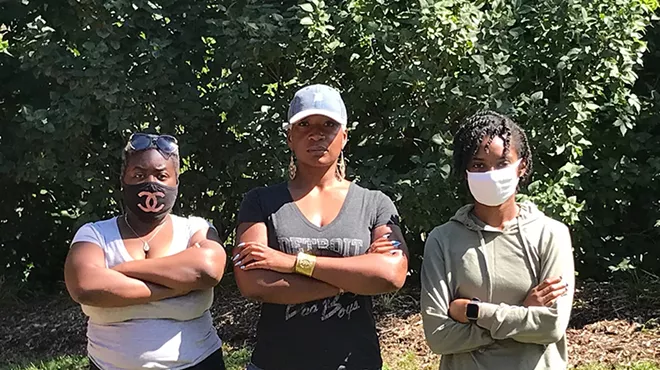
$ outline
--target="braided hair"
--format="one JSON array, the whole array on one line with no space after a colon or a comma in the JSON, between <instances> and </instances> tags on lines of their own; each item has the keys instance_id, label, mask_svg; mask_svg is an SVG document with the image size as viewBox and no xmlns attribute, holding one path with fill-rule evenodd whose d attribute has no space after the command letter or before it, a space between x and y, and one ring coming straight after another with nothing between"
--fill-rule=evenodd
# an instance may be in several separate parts
<instances>
[{"instance_id":1,"label":"braided hair","mask_svg":"<svg viewBox=\"0 0 660 370\"><path fill-rule=\"evenodd\" d=\"M525 167L525 172L520 179L520 185L526 185L531 177L532 169L532 156L527 137L524 131L510 118L494 111L484 110L476 113L464 120L454 137L454 145L453 158L455 174L463 178L468 165L474 155L478 152L480 145L484 138L489 137L484 150L488 151L494 136L500 137L504 143L504 154L508 153L513 142L514 147L522 161Z\"/></svg>"}]
</instances>

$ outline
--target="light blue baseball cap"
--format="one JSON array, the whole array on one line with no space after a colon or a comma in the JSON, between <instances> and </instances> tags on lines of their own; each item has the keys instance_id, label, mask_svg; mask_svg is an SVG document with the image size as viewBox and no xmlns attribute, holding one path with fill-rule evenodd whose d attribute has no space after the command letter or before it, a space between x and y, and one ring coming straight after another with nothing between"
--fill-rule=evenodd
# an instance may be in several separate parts
<instances>
[{"instance_id":1,"label":"light blue baseball cap","mask_svg":"<svg viewBox=\"0 0 660 370\"><path fill-rule=\"evenodd\" d=\"M339 91L329 86L321 84L316 84L305 87L297 91L289 105L288 116L288 121L283 126L287 131L293 124L313 115L323 115L341 124L344 129L347 127L347 113L346 108Z\"/></svg>"}]
</instances>

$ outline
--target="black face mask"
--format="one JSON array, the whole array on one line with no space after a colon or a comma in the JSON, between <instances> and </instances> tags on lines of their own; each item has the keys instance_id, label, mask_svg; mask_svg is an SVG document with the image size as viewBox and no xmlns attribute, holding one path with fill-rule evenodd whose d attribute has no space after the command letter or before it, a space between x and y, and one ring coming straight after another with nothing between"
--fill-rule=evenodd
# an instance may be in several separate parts
<instances>
[{"instance_id":1,"label":"black face mask","mask_svg":"<svg viewBox=\"0 0 660 370\"><path fill-rule=\"evenodd\" d=\"M133 185L123 184L123 196L126 207L137 216L140 221L147 223L163 220L174 206L178 193L178 186L172 187L153 182L147 182Z\"/></svg>"}]
</instances>

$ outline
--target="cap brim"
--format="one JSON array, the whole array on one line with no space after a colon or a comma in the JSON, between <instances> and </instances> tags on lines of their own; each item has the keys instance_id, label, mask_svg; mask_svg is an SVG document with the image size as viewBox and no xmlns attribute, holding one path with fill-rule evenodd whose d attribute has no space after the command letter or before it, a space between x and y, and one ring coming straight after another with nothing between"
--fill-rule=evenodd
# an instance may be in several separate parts
<instances>
[{"instance_id":1,"label":"cap brim","mask_svg":"<svg viewBox=\"0 0 660 370\"><path fill-rule=\"evenodd\" d=\"M296 114L290 118L288 123L284 125L286 129L287 128L296 123L310 116L315 115L321 115L329 118L337 122L342 125L342 127L346 128L347 124L346 120L341 117L337 114L333 112L327 110L321 109L309 109L300 112Z\"/></svg>"}]
</instances>

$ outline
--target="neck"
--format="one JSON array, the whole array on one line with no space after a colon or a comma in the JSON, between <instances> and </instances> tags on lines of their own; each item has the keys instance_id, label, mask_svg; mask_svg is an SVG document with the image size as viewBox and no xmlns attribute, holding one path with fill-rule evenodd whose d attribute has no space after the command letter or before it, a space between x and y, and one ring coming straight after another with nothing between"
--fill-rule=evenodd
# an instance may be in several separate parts
<instances>
[{"instance_id":1,"label":"neck","mask_svg":"<svg viewBox=\"0 0 660 370\"><path fill-rule=\"evenodd\" d=\"M328 167L315 167L299 164L295 178L291 182L292 185L310 190L316 188L322 190L326 188L331 188L342 182L344 180L339 180L336 175L336 163Z\"/></svg>"},{"instance_id":2,"label":"neck","mask_svg":"<svg viewBox=\"0 0 660 370\"><path fill-rule=\"evenodd\" d=\"M504 203L498 206L488 206L475 202L474 208L473 212L475 216L488 225L500 229L504 229L504 224L514 219L518 214L519 208L515 201L515 195Z\"/></svg>"},{"instance_id":3,"label":"neck","mask_svg":"<svg viewBox=\"0 0 660 370\"><path fill-rule=\"evenodd\" d=\"M127 210L125 215L126 219L125 219L133 230L140 235L146 235L153 231L155 228L164 223L168 220L167 216L160 220L154 220L149 222L145 222L141 220L132 212Z\"/></svg>"}]
</instances>

